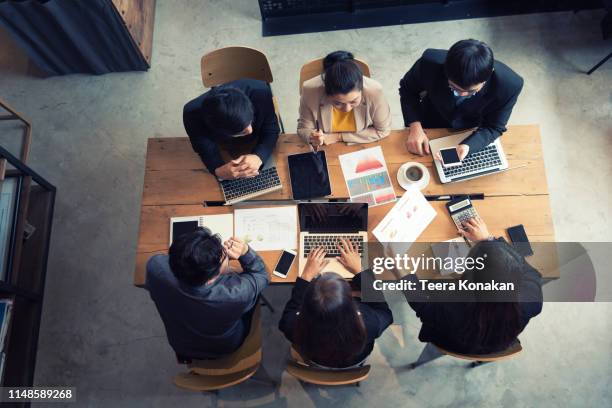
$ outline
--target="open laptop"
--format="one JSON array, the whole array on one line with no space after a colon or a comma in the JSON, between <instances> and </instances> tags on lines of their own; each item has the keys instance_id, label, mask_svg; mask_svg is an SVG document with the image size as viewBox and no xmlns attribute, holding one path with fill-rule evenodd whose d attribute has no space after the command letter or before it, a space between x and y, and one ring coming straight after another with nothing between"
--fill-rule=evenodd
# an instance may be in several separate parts
<instances>
[{"instance_id":1,"label":"open laptop","mask_svg":"<svg viewBox=\"0 0 612 408\"><path fill-rule=\"evenodd\" d=\"M435 166L437 170L441 183L447 183L467 180L498 172L504 171L508 169L508 163L499 138L479 152L469 153L460 166L449 167L447 168L443 167L440 161L434 160ZM434 139L429 142L431 153L433 157L442 148L454 147L459 144L473 132L471 131Z\"/></svg>"},{"instance_id":2,"label":"open laptop","mask_svg":"<svg viewBox=\"0 0 612 408\"><path fill-rule=\"evenodd\" d=\"M330 260L324 272L335 272L346 278L352 278L352 274L334 258L340 255L337 246L342 238L349 239L358 250L362 258L362 266L367 256L366 252L368 213L368 203L299 203L298 210L300 226L299 261L299 275L301 275L310 252L319 247L324 247L327 253L326 257Z\"/></svg>"},{"instance_id":3,"label":"open laptop","mask_svg":"<svg viewBox=\"0 0 612 408\"><path fill-rule=\"evenodd\" d=\"M223 180L219 181L225 201L225 205L230 205L281 189L282 185L276 168L274 158L271 156L264 164L258 175L254 177L231 180Z\"/></svg>"}]
</instances>

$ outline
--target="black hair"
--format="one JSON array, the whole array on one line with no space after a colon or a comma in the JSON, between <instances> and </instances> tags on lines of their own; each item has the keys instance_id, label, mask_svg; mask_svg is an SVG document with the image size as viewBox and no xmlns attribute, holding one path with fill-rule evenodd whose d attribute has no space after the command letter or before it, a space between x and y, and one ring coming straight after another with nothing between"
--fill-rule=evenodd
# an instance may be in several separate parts
<instances>
[{"instance_id":1,"label":"black hair","mask_svg":"<svg viewBox=\"0 0 612 408\"><path fill-rule=\"evenodd\" d=\"M472 39L467 39L455 43L448 51L445 62L445 70L447 78L462 88L465 89L488 80L493 72L494 66L494 57L491 48L483 42Z\"/></svg>"},{"instance_id":2,"label":"black hair","mask_svg":"<svg viewBox=\"0 0 612 408\"><path fill-rule=\"evenodd\" d=\"M365 349L367 335L364 323L352 298L350 285L338 274L329 272L322 275L311 282L305 292L303 301L294 331L294 343L301 356L308 360L324 366L342 368L355 364L354 359Z\"/></svg>"},{"instance_id":3,"label":"black hair","mask_svg":"<svg viewBox=\"0 0 612 408\"><path fill-rule=\"evenodd\" d=\"M363 73L355 61L352 53L345 51L336 51L327 55L323 61L323 70L324 68L323 79L326 93L328 96L341 94L345 95L355 90L363 90Z\"/></svg>"},{"instance_id":4,"label":"black hair","mask_svg":"<svg viewBox=\"0 0 612 408\"><path fill-rule=\"evenodd\" d=\"M514 284L514 290L502 292L488 291L474 291L475 301L472 306L467 323L464 327L464 339L474 339L482 347L504 348L510 345L517 337L521 330L521 314L518 296L525 260L505 242L495 241L481 241L471 248L468 256L474 259L482 258L484 265L483 269L473 268L464 274L464 278L477 283L491 282L493 279L497 282L510 283Z\"/></svg>"},{"instance_id":5,"label":"black hair","mask_svg":"<svg viewBox=\"0 0 612 408\"><path fill-rule=\"evenodd\" d=\"M170 267L173 273L179 281L191 286L200 286L209 280L219 275L221 263L225 257L225 251L220 236L212 233L208 228L198 228L196 231L183 234L174 240L169 250L169 261Z\"/></svg>"},{"instance_id":6,"label":"black hair","mask_svg":"<svg viewBox=\"0 0 612 408\"><path fill-rule=\"evenodd\" d=\"M240 133L253 122L254 112L253 106L249 98L240 90L236 88L220 86L212 89L204 95L201 105L201 110L202 116L207 128L221 136L228 137Z\"/></svg>"}]
</instances>

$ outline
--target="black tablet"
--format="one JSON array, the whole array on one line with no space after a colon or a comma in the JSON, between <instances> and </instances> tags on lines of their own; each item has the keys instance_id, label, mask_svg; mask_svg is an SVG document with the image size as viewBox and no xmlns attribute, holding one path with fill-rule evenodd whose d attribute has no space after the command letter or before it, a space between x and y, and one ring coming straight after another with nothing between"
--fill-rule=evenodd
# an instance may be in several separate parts
<instances>
[{"instance_id":1,"label":"black tablet","mask_svg":"<svg viewBox=\"0 0 612 408\"><path fill-rule=\"evenodd\" d=\"M331 190L325 152L321 151L298 154L288 156L288 160L291 184L293 193L294 200L300 200L323 197L331 194Z\"/></svg>"}]
</instances>

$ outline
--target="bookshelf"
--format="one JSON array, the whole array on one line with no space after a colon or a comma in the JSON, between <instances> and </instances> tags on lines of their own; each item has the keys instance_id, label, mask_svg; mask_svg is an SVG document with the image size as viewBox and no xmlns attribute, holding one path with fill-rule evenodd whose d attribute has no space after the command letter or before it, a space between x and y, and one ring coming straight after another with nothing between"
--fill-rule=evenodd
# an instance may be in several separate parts
<instances>
[{"instance_id":1,"label":"bookshelf","mask_svg":"<svg viewBox=\"0 0 612 408\"><path fill-rule=\"evenodd\" d=\"M12 304L9 323L6 327L1 351L4 355L4 365L0 384L5 387L16 386L25 387L33 384L44 291L51 230L56 191L55 187L0 144L0 163L5 163L0 168L0 272L0 299L10 299ZM0 121L13 120L20 121L27 126L24 141L29 149L30 135L29 123L0 99L0 107L9 112L9 115L0 115ZM27 158L27 148L21 152L21 158ZM18 403L14 406L29 406L29 403Z\"/></svg>"}]
</instances>

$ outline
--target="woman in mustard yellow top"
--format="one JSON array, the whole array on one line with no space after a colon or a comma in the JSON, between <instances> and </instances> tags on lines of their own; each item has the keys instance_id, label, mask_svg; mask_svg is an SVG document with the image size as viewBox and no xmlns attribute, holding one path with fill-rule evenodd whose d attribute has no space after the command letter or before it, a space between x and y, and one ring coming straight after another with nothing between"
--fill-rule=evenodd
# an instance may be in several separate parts
<instances>
[{"instance_id":1,"label":"woman in mustard yellow top","mask_svg":"<svg viewBox=\"0 0 612 408\"><path fill-rule=\"evenodd\" d=\"M306 141L315 146L327 145L342 141L350 143L366 143L382 139L390 134L391 118L389 105L383 94L380 83L363 75L350 52L336 51L327 55L323 61L324 71L321 75L304 82L301 95L298 124L298 134Z\"/></svg>"}]
</instances>

